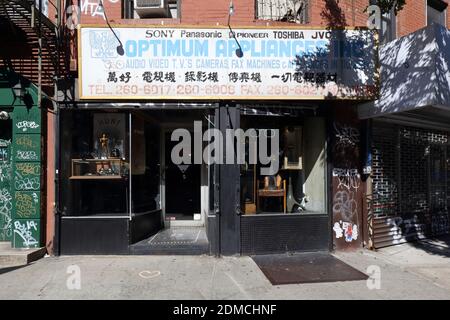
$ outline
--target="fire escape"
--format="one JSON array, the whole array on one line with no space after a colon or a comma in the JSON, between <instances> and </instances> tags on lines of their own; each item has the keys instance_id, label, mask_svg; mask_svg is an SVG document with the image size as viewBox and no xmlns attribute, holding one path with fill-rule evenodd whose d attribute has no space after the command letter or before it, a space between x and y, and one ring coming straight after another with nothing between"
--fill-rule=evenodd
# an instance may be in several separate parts
<instances>
[{"instance_id":1,"label":"fire escape","mask_svg":"<svg viewBox=\"0 0 450 320\"><path fill-rule=\"evenodd\" d=\"M65 41L60 28L55 24L39 10L39 2L44 3L44 0L0 0L0 39L2 43L0 47L0 69L17 74L31 82L39 88L38 90L51 97L55 94L56 83L59 78L65 74L65 70L68 70L64 55ZM55 12L61 11L49 0L48 5L53 6L52 11Z\"/></svg>"}]
</instances>

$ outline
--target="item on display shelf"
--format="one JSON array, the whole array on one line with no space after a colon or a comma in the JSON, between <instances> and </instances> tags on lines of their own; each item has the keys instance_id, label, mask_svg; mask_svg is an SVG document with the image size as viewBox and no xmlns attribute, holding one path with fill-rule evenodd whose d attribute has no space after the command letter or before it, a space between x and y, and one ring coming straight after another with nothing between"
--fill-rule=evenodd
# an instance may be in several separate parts
<instances>
[{"instance_id":1,"label":"item on display shelf","mask_svg":"<svg viewBox=\"0 0 450 320\"><path fill-rule=\"evenodd\" d=\"M276 198L281 198L282 202L282 212L286 214L286 181L281 178L280 174L275 176L268 176L264 177L263 188L258 189L258 205L261 210L262 204L262 200L264 199L266 200Z\"/></svg>"},{"instance_id":2,"label":"item on display shelf","mask_svg":"<svg viewBox=\"0 0 450 320\"><path fill-rule=\"evenodd\" d=\"M111 157L116 158L120 158L120 152L118 148L113 148L115 149L112 149L111 153Z\"/></svg>"},{"instance_id":3,"label":"item on display shelf","mask_svg":"<svg viewBox=\"0 0 450 320\"><path fill-rule=\"evenodd\" d=\"M71 180L92 179L100 178L107 179L121 179L127 175L129 170L128 168L128 164L119 158L110 158L105 160L95 159L72 159L72 174L70 178Z\"/></svg>"},{"instance_id":4,"label":"item on display shelf","mask_svg":"<svg viewBox=\"0 0 450 320\"><path fill-rule=\"evenodd\" d=\"M302 152L301 148L302 138L302 127L293 127L289 126L284 129L284 148L283 152L284 154L283 165L283 169L291 169L302 170L303 167L302 162Z\"/></svg>"},{"instance_id":5,"label":"item on display shelf","mask_svg":"<svg viewBox=\"0 0 450 320\"><path fill-rule=\"evenodd\" d=\"M99 140L101 146L100 149L100 159L107 159L109 156L109 139L105 133L103 133Z\"/></svg>"}]
</instances>

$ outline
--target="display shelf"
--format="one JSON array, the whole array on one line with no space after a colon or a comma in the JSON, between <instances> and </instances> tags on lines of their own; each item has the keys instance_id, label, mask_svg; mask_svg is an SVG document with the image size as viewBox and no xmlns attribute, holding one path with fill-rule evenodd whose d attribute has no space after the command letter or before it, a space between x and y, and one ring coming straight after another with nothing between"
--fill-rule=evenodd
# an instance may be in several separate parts
<instances>
[{"instance_id":1,"label":"display shelf","mask_svg":"<svg viewBox=\"0 0 450 320\"><path fill-rule=\"evenodd\" d=\"M72 159L72 167L71 176L68 178L71 180L106 180L123 179L128 164L123 159L117 158L109 158L107 159Z\"/></svg>"}]
</instances>

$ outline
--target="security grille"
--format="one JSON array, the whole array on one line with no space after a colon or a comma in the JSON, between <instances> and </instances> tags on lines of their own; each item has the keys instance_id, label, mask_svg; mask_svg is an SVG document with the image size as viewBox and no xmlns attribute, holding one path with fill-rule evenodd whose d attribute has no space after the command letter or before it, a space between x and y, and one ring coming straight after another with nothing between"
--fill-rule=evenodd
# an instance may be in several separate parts
<instances>
[{"instance_id":1,"label":"security grille","mask_svg":"<svg viewBox=\"0 0 450 320\"><path fill-rule=\"evenodd\" d=\"M373 198L373 213L374 217L387 217L398 215L398 192L397 147L397 127L392 125L381 124L373 127L373 175L372 177L374 193Z\"/></svg>"},{"instance_id":2,"label":"security grille","mask_svg":"<svg viewBox=\"0 0 450 320\"><path fill-rule=\"evenodd\" d=\"M372 149L373 153L373 172L372 176L373 190L369 203L369 217L372 223L370 228L373 245L377 248L446 233L450 232L449 221L450 193L450 157L449 148L450 136L447 132L400 126L379 122L375 122L373 129Z\"/></svg>"}]
</instances>

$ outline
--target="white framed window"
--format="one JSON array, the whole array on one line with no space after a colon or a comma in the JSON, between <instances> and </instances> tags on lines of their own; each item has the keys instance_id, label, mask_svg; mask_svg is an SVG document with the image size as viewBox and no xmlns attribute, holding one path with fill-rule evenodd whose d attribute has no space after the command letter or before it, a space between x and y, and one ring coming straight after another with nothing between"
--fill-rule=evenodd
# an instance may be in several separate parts
<instances>
[{"instance_id":1,"label":"white framed window","mask_svg":"<svg viewBox=\"0 0 450 320\"><path fill-rule=\"evenodd\" d=\"M174 18L172 19L180 18L180 0L124 0L123 5L123 15L125 19L136 19L159 18Z\"/></svg>"},{"instance_id":2,"label":"white framed window","mask_svg":"<svg viewBox=\"0 0 450 320\"><path fill-rule=\"evenodd\" d=\"M310 0L255 0L255 5L256 19L266 20L281 21L292 22L302 24L307 24L309 21L309 17L308 13Z\"/></svg>"}]
</instances>

